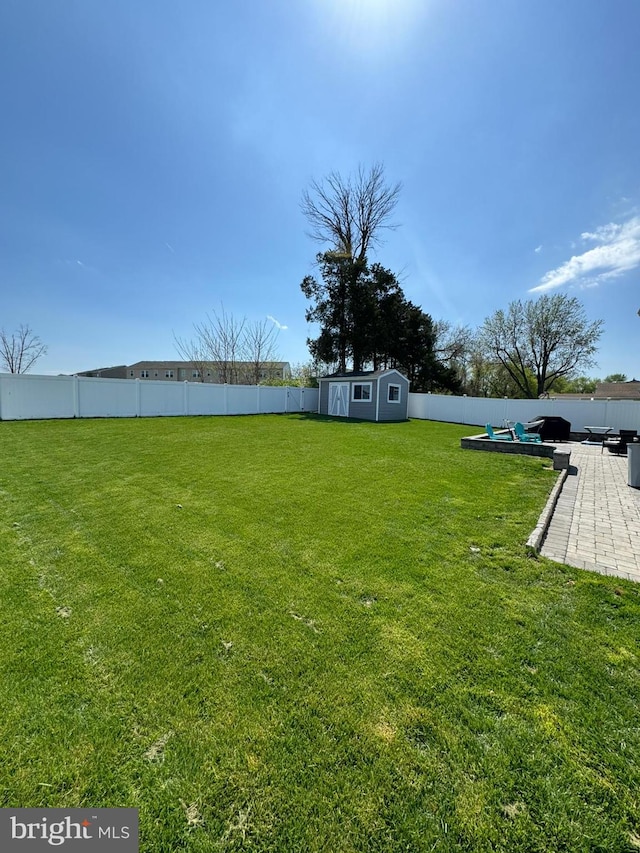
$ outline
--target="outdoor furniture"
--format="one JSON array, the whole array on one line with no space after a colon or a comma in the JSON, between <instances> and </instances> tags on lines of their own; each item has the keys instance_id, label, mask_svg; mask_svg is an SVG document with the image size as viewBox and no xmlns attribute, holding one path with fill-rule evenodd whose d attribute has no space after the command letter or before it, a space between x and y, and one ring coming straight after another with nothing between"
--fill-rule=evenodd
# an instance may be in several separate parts
<instances>
[{"instance_id":1,"label":"outdoor furniture","mask_svg":"<svg viewBox=\"0 0 640 853\"><path fill-rule=\"evenodd\" d=\"M538 428L543 424L544 420L531 420L533 421L521 422L524 429L526 433L533 432L538 433ZM503 422L503 427L509 429L513 433L515 421L506 418Z\"/></svg>"},{"instance_id":2,"label":"outdoor furniture","mask_svg":"<svg viewBox=\"0 0 640 853\"><path fill-rule=\"evenodd\" d=\"M628 485L634 488L640 488L640 443L631 441L629 444L628 451Z\"/></svg>"},{"instance_id":3,"label":"outdoor furniture","mask_svg":"<svg viewBox=\"0 0 640 853\"><path fill-rule=\"evenodd\" d=\"M516 437L516 439L522 442L537 443L542 443L542 439L538 433L527 433L522 423L516 422L514 426L514 430Z\"/></svg>"},{"instance_id":4,"label":"outdoor furniture","mask_svg":"<svg viewBox=\"0 0 640 853\"><path fill-rule=\"evenodd\" d=\"M612 453L618 454L618 455L627 453L627 444L636 440L637 438L637 430L623 430L621 429L617 437L612 436L606 437L603 441L603 448L605 447Z\"/></svg>"},{"instance_id":5,"label":"outdoor furniture","mask_svg":"<svg viewBox=\"0 0 640 853\"><path fill-rule=\"evenodd\" d=\"M613 427L603 426L589 426L585 425L584 429L588 434L588 438L582 442L582 444L589 445L601 445L601 453L604 448L604 442L607 435L613 431Z\"/></svg>"},{"instance_id":6,"label":"outdoor furniture","mask_svg":"<svg viewBox=\"0 0 640 853\"><path fill-rule=\"evenodd\" d=\"M537 431L541 437L543 442L552 441L570 441L571 423L561 417L540 415L533 420L543 422Z\"/></svg>"},{"instance_id":7,"label":"outdoor furniture","mask_svg":"<svg viewBox=\"0 0 640 853\"><path fill-rule=\"evenodd\" d=\"M501 441L513 441L513 437L511 435L499 434L494 433L492 426L490 424L486 424L485 428L488 438L492 440Z\"/></svg>"}]
</instances>

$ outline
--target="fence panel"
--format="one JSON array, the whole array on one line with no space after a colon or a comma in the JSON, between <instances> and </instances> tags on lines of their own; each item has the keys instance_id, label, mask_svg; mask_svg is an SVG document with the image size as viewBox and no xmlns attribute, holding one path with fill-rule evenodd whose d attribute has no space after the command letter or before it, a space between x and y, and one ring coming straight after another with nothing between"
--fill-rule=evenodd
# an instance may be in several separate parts
<instances>
[{"instance_id":1,"label":"fence panel","mask_svg":"<svg viewBox=\"0 0 640 853\"><path fill-rule=\"evenodd\" d=\"M0 420L61 418L249 414L275 412L317 412L319 390L299 387L233 386L153 380L132 380L79 377L0 374ZM621 429L640 429L640 403L636 401L594 400L518 400L491 398L457 397L446 395L410 393L409 398L409 417L473 425L481 428L488 422L497 427L507 420L526 422L540 415L560 416L569 421L574 432L583 432L586 425L611 426L615 433Z\"/></svg>"},{"instance_id":2,"label":"fence panel","mask_svg":"<svg viewBox=\"0 0 640 853\"><path fill-rule=\"evenodd\" d=\"M185 414L185 394L184 383L172 382L165 382L161 380L144 380L139 383L140 406L139 411L139 416L177 416Z\"/></svg>"},{"instance_id":3,"label":"fence panel","mask_svg":"<svg viewBox=\"0 0 640 853\"><path fill-rule=\"evenodd\" d=\"M640 429L640 401L542 399L522 400L491 398L457 397L444 395L409 393L409 417L473 425L483 427L487 422L499 427L505 420L526 422L543 415L558 416L570 422L572 432L585 432L585 426L610 426L615 433L622 429Z\"/></svg>"},{"instance_id":4,"label":"fence panel","mask_svg":"<svg viewBox=\"0 0 640 853\"><path fill-rule=\"evenodd\" d=\"M76 400L73 379L69 377L51 377L32 375L0 374L0 415L3 420L53 418L73 418L76 412Z\"/></svg>"},{"instance_id":5,"label":"fence panel","mask_svg":"<svg viewBox=\"0 0 640 853\"><path fill-rule=\"evenodd\" d=\"M225 386L219 385L200 383L187 383L187 407L186 414L191 415L226 415L225 406L226 395Z\"/></svg>"},{"instance_id":6,"label":"fence panel","mask_svg":"<svg viewBox=\"0 0 640 853\"><path fill-rule=\"evenodd\" d=\"M106 378L98 380L105 384L100 386L91 378L77 377L78 395L78 406L76 414L79 417L135 417L138 413L137 385L132 381Z\"/></svg>"},{"instance_id":7,"label":"fence panel","mask_svg":"<svg viewBox=\"0 0 640 853\"><path fill-rule=\"evenodd\" d=\"M281 413L295 411L317 411L319 390L265 386L238 386L154 380L0 374L0 420L46 419L54 418L206 415Z\"/></svg>"},{"instance_id":8,"label":"fence panel","mask_svg":"<svg viewBox=\"0 0 640 853\"><path fill-rule=\"evenodd\" d=\"M258 386L259 390L259 408L261 412L268 413L281 413L287 410L288 395L286 387L273 386Z\"/></svg>"},{"instance_id":9,"label":"fence panel","mask_svg":"<svg viewBox=\"0 0 640 853\"><path fill-rule=\"evenodd\" d=\"M258 412L258 405L257 390L260 386L237 386L227 385L228 393L227 414L235 415L248 414L253 414Z\"/></svg>"}]
</instances>

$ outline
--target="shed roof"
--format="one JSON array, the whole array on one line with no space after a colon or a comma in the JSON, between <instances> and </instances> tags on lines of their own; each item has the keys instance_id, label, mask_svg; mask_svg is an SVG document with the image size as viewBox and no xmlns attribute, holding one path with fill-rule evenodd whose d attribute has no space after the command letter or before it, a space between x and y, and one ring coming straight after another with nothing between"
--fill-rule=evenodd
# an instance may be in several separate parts
<instances>
[{"instance_id":1,"label":"shed roof","mask_svg":"<svg viewBox=\"0 0 640 853\"><path fill-rule=\"evenodd\" d=\"M342 379L377 378L388 373L393 372L397 373L404 378L407 379L400 371L395 368L384 368L382 369L367 371L348 371L343 373L337 372L324 377L320 377L318 381Z\"/></svg>"}]
</instances>

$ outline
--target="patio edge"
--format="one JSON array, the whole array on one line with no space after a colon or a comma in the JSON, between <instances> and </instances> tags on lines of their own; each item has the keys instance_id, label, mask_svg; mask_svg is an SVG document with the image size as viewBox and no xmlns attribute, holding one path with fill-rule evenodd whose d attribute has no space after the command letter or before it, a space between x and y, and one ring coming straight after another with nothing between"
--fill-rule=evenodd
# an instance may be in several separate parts
<instances>
[{"instance_id":1,"label":"patio edge","mask_svg":"<svg viewBox=\"0 0 640 853\"><path fill-rule=\"evenodd\" d=\"M536 526L528 538L526 545L527 552L533 556L537 556L540 552L543 540L547 532L561 492L569 472L568 467L561 470L558 478L552 489L545 506L539 518Z\"/></svg>"}]
</instances>

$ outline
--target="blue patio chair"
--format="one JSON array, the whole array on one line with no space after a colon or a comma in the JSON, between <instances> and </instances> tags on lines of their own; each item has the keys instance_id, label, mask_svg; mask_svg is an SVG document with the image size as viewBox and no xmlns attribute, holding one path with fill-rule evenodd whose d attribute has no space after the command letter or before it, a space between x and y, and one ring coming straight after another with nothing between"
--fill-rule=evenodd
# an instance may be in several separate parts
<instances>
[{"instance_id":1,"label":"blue patio chair","mask_svg":"<svg viewBox=\"0 0 640 853\"><path fill-rule=\"evenodd\" d=\"M520 422L516 422L514 426L514 432L518 441L532 443L542 443L542 439L540 435L536 433L527 433L524 428L523 424Z\"/></svg>"},{"instance_id":2,"label":"blue patio chair","mask_svg":"<svg viewBox=\"0 0 640 853\"><path fill-rule=\"evenodd\" d=\"M499 441L499 440L506 441L513 441L513 437L509 433L508 435L502 434L498 434L494 433L492 426L490 424L486 424L485 429L486 429L486 433L489 439Z\"/></svg>"}]
</instances>

